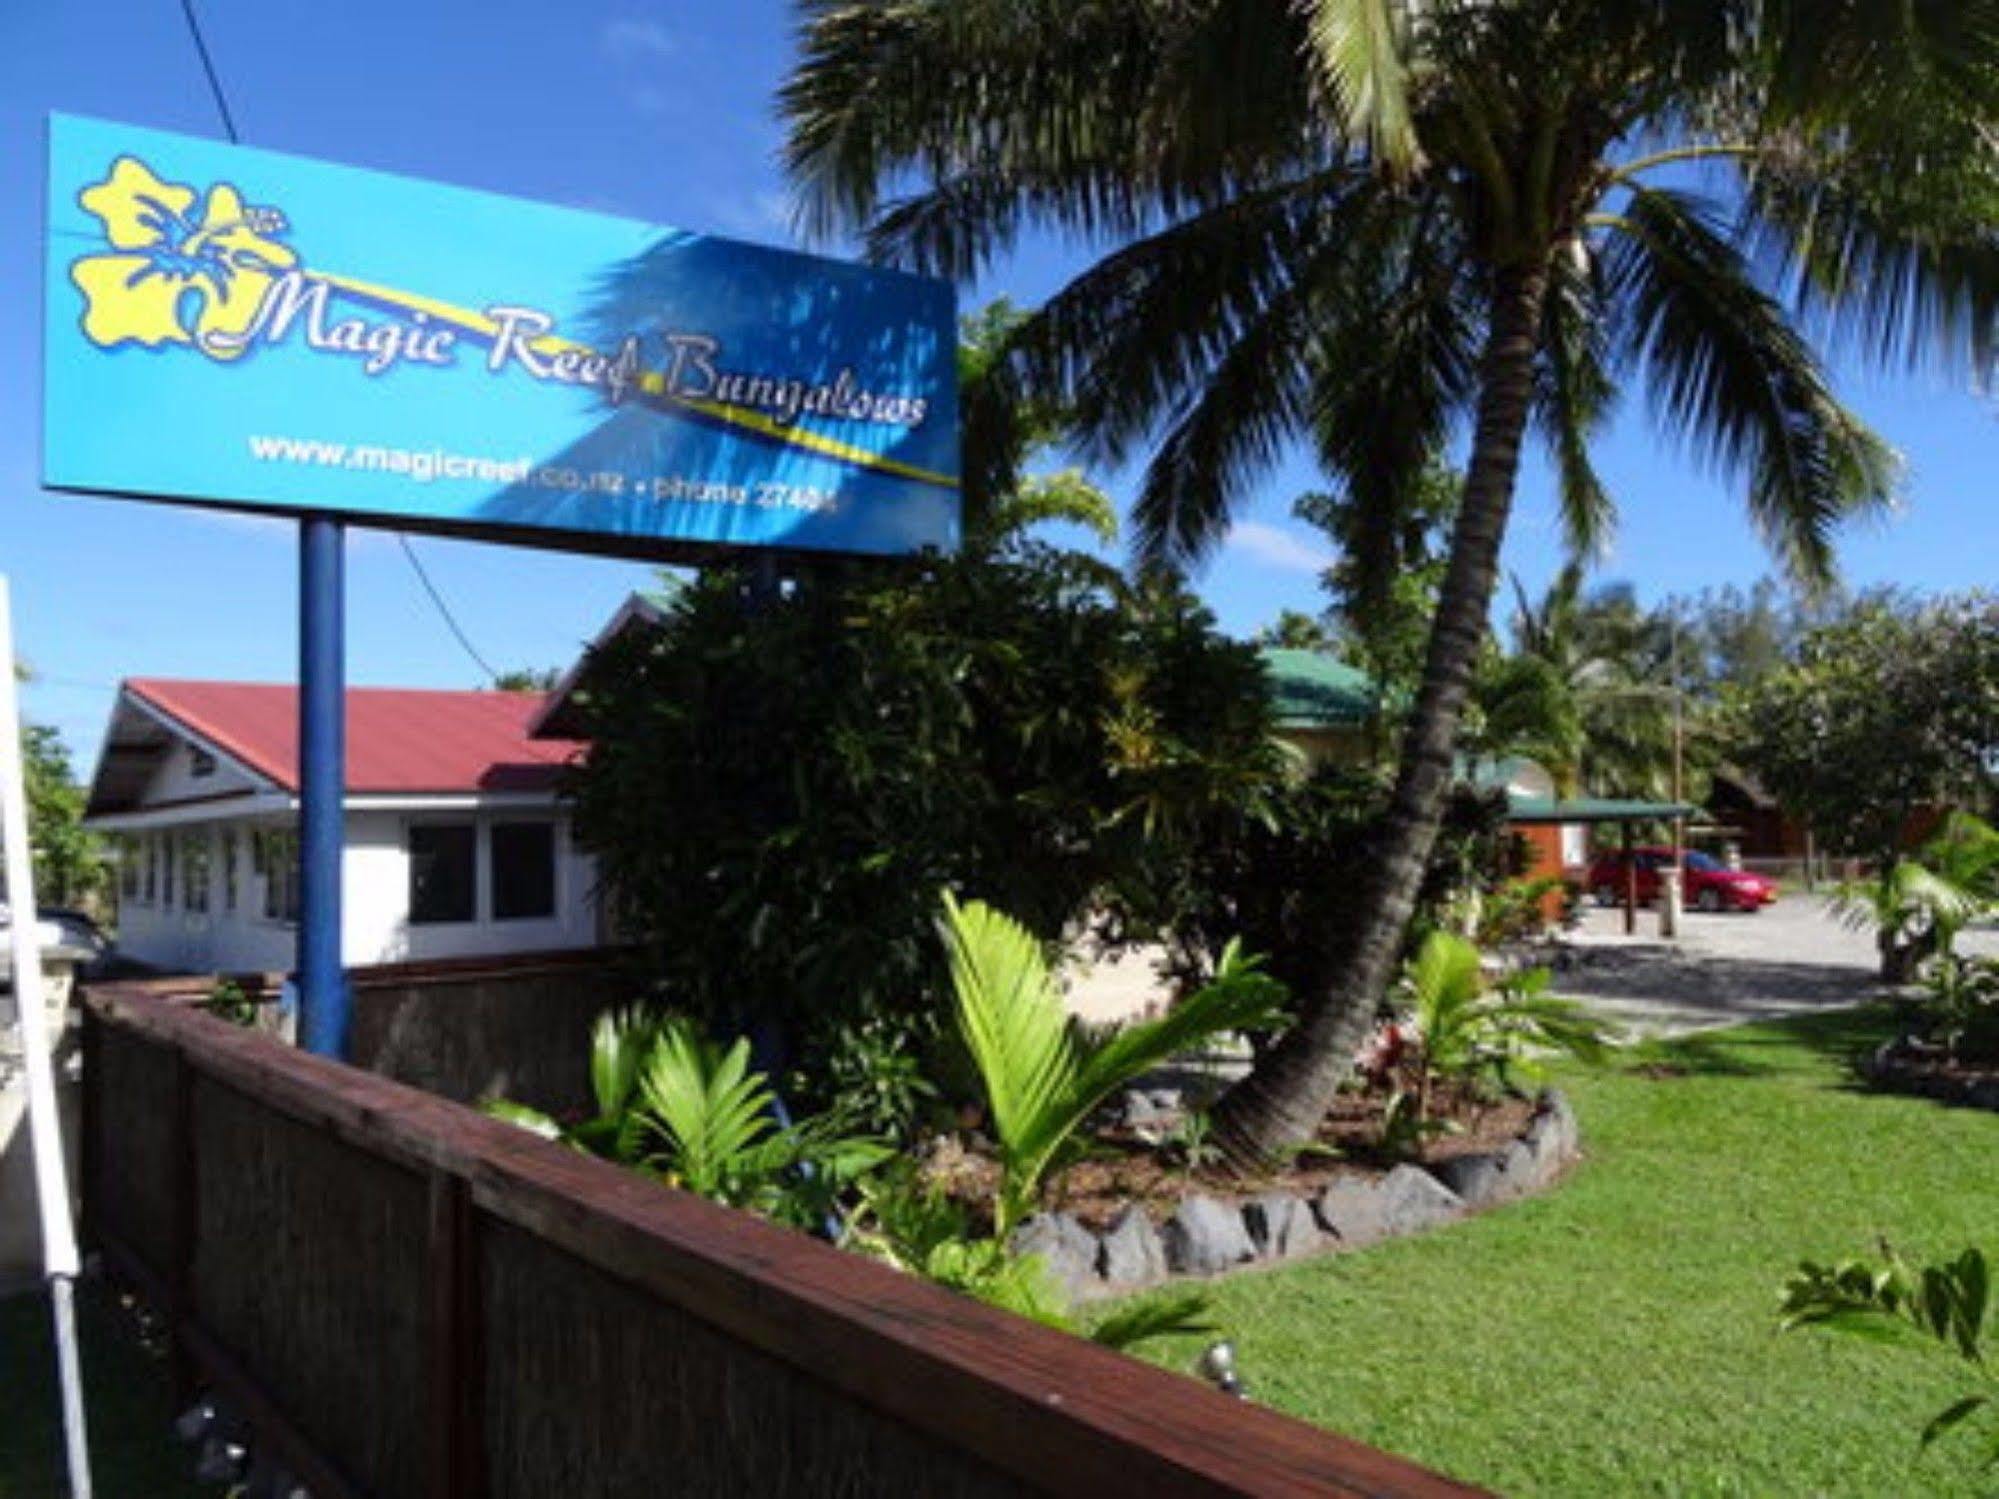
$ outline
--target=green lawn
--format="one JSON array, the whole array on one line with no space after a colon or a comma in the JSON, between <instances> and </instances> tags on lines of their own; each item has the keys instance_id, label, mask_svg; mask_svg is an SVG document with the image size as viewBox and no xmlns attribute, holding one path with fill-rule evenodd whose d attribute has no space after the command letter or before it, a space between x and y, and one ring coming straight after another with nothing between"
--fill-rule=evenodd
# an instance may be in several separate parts
<instances>
[{"instance_id":1,"label":"green lawn","mask_svg":"<svg viewBox=\"0 0 1999 1499\"><path fill-rule=\"evenodd\" d=\"M110 1499L175 1499L219 1493L191 1482L192 1453L172 1440L170 1391L163 1361L138 1346L128 1315L106 1302L99 1287L80 1290L78 1312L96 1493ZM40 1292L0 1299L0 1499L64 1499L66 1488L48 1298Z\"/></svg>"},{"instance_id":2,"label":"green lawn","mask_svg":"<svg viewBox=\"0 0 1999 1499\"><path fill-rule=\"evenodd\" d=\"M1848 1082L1847 1058L1886 1032L1881 1015L1844 1013L1718 1033L1683 1051L1689 1075L1658 1080L1630 1071L1562 1076L1581 1114L1587 1161L1551 1194L1408 1240L1217 1283L1214 1298L1256 1399L1508 1494L1896 1495L1993 1493L1971 1460L1976 1440L1918 1457L1914 1439L1924 1420L1965 1388L1946 1361L1821 1334L1775 1332L1777 1286L1798 1259L1868 1251L1882 1234L1917 1256L1953 1251L1972 1241L1999 1250L1999 1116L1859 1091Z\"/></svg>"}]
</instances>

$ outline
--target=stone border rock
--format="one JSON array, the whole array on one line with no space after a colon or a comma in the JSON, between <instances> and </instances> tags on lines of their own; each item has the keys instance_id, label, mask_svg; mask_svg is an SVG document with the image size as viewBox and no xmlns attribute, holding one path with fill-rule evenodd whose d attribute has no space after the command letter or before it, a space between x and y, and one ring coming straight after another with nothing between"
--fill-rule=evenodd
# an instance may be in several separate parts
<instances>
[{"instance_id":1,"label":"stone border rock","mask_svg":"<svg viewBox=\"0 0 1999 1499\"><path fill-rule=\"evenodd\" d=\"M1859 1070L1870 1083L1887 1090L1932 1098L1946 1103L1999 1112L1999 1071L1967 1076L1937 1068L1941 1053L1921 1048L1906 1036L1887 1041L1861 1061Z\"/></svg>"},{"instance_id":2,"label":"stone border rock","mask_svg":"<svg viewBox=\"0 0 1999 1499\"><path fill-rule=\"evenodd\" d=\"M1041 1254L1074 1301L1126 1294L1182 1276L1210 1277L1246 1267L1290 1262L1417 1232L1481 1209L1543 1191L1579 1153L1579 1132L1574 1111L1560 1091L1543 1092L1527 1127L1501 1150L1461 1155L1428 1167L1402 1163L1377 1179L1342 1175L1310 1199L1273 1190L1234 1204L1201 1193L1184 1198L1163 1224L1155 1226L1140 1205L1128 1204L1101 1236L1067 1213L1037 1213L1017 1230L1011 1243L1017 1252Z\"/></svg>"}]
</instances>

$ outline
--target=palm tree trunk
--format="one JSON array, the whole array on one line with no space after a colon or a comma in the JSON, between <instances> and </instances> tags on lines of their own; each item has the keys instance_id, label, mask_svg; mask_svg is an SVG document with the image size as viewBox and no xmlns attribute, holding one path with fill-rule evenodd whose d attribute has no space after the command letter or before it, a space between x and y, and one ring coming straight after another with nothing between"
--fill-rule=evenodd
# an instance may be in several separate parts
<instances>
[{"instance_id":1,"label":"palm tree trunk","mask_svg":"<svg viewBox=\"0 0 1999 1499\"><path fill-rule=\"evenodd\" d=\"M1486 633L1531 399L1546 278L1544 266L1501 269L1495 276L1472 452L1428 648L1422 685L1405 734L1397 783L1374 849L1344 970L1319 995L1307 996L1303 1016L1216 1105L1213 1118L1217 1144L1234 1162L1260 1163L1315 1134L1394 976L1452 777L1456 735L1476 659Z\"/></svg>"}]
</instances>

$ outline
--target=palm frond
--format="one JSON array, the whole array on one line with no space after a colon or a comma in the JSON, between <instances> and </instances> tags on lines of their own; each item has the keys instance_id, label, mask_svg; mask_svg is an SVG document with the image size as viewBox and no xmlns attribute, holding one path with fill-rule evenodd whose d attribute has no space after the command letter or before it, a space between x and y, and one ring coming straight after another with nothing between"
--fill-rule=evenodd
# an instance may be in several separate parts
<instances>
[{"instance_id":1,"label":"palm frond","mask_svg":"<svg viewBox=\"0 0 1999 1499\"><path fill-rule=\"evenodd\" d=\"M517 1126L548 1140L554 1141L562 1139L562 1129L553 1118L542 1111L504 1098L497 1097L484 1100L479 1105L480 1111L488 1116Z\"/></svg>"},{"instance_id":2,"label":"palm frond","mask_svg":"<svg viewBox=\"0 0 1999 1499\"><path fill-rule=\"evenodd\" d=\"M658 1029L658 1019L637 1006L604 1012L592 1026L590 1072L593 1095L601 1118L623 1113L633 1094L640 1068Z\"/></svg>"},{"instance_id":3,"label":"palm frond","mask_svg":"<svg viewBox=\"0 0 1999 1499\"><path fill-rule=\"evenodd\" d=\"M1220 1328L1213 1318L1211 1299L1203 1292L1193 1291L1158 1296L1117 1309L1090 1328L1090 1340L1124 1352L1146 1342L1168 1337L1213 1335Z\"/></svg>"},{"instance_id":4,"label":"palm frond","mask_svg":"<svg viewBox=\"0 0 1999 1499\"><path fill-rule=\"evenodd\" d=\"M1615 506L1591 460L1590 447L1610 416L1616 391L1610 372L1604 311L1586 245L1576 240L1574 254L1556 256L1544 309L1543 356L1538 366L1535 414L1559 478L1558 498L1565 542L1572 557L1597 557L1607 549L1615 523Z\"/></svg>"},{"instance_id":5,"label":"palm frond","mask_svg":"<svg viewBox=\"0 0 1999 1499\"><path fill-rule=\"evenodd\" d=\"M1381 607L1399 570L1412 496L1420 490L1476 380L1478 315L1474 290L1462 275L1461 251L1450 215L1430 196L1417 216L1386 234L1386 224L1361 220L1346 234L1351 255L1340 263L1336 286L1316 299L1311 357L1321 372L1313 387L1310 424L1321 464L1341 478L1353 520L1347 540L1354 594L1352 611L1363 616ZM1401 203L1384 203L1375 219L1401 213Z\"/></svg>"},{"instance_id":6,"label":"palm frond","mask_svg":"<svg viewBox=\"0 0 1999 1499\"><path fill-rule=\"evenodd\" d=\"M691 1191L708 1197L723 1197L730 1178L779 1129L771 1116L772 1093L763 1075L749 1071L749 1042L739 1039L726 1049L706 1039L692 1023L677 1019L664 1024L639 1076L639 1089L649 1118L665 1139L661 1165Z\"/></svg>"},{"instance_id":7,"label":"palm frond","mask_svg":"<svg viewBox=\"0 0 1999 1499\"><path fill-rule=\"evenodd\" d=\"M1771 546L1801 582L1822 586L1832 575L1832 537L1840 523L1891 501L1895 466L1889 450L1835 399L1814 356L1774 299L1757 286L1741 254L1696 201L1681 193L1645 187L1633 192L1607 250L1606 282L1619 309L1628 355L1642 363L1663 421L1702 454L1747 480L1749 510Z\"/></svg>"},{"instance_id":8,"label":"palm frond","mask_svg":"<svg viewBox=\"0 0 1999 1499\"><path fill-rule=\"evenodd\" d=\"M1307 6L1313 59L1336 103L1343 126L1352 139L1368 142L1381 159L1398 170L1414 166L1420 153L1408 95L1407 71L1402 51L1408 18L1403 0L1311 0Z\"/></svg>"},{"instance_id":9,"label":"palm frond","mask_svg":"<svg viewBox=\"0 0 1999 1499\"><path fill-rule=\"evenodd\" d=\"M960 1032L981 1076L1001 1150L1003 1179L995 1215L1001 1239L1025 1212L1049 1165L1087 1116L1116 1088L1217 1033L1269 1023L1284 1000L1284 989L1231 943L1211 984L1180 1002L1165 1017L1086 1038L1066 1014L1035 938L1015 920L979 901L961 903L946 891L940 925L949 958Z\"/></svg>"},{"instance_id":10,"label":"palm frond","mask_svg":"<svg viewBox=\"0 0 1999 1499\"><path fill-rule=\"evenodd\" d=\"M1239 940L1231 940L1225 947L1212 981L1184 998L1156 1020L1128 1024L1117 1029L1085 1057L1074 1085L1078 1104L1086 1113L1120 1085L1217 1035L1265 1027L1277 1020L1288 997L1284 985L1263 971L1260 959L1243 954Z\"/></svg>"},{"instance_id":11,"label":"palm frond","mask_svg":"<svg viewBox=\"0 0 1999 1499\"><path fill-rule=\"evenodd\" d=\"M1407 969L1405 989L1408 1004L1431 1064L1441 1070L1449 1070L1469 1057L1469 1040L1465 1024L1485 988L1480 953L1475 945L1452 932L1434 931L1424 941Z\"/></svg>"},{"instance_id":12,"label":"palm frond","mask_svg":"<svg viewBox=\"0 0 1999 1499\"><path fill-rule=\"evenodd\" d=\"M949 959L960 1030L985 1085L995 1131L1010 1162L1028 1162L1050 1149L1053 1120L1064 1110L1078 1063L1075 1039L1036 939L1011 918L978 900L962 904L946 891L942 927Z\"/></svg>"},{"instance_id":13,"label":"palm frond","mask_svg":"<svg viewBox=\"0 0 1999 1499\"><path fill-rule=\"evenodd\" d=\"M1041 184L1023 205L1029 221L1085 235L1123 231L1217 201L1266 179L1273 164L1325 158L1325 147L1306 129L1310 101L1293 61L1303 42L1299 24L1285 0L1236 0L1228 6L1161 6L1154 0L1105 0L1089 5L1043 0L804 0L799 64L779 95L789 129L785 157L805 229L818 237L866 225L877 215L881 185L917 173L972 193L986 174ZM1212 111L1222 99L1234 105L1223 131L1185 129L1198 104Z\"/></svg>"}]
</instances>

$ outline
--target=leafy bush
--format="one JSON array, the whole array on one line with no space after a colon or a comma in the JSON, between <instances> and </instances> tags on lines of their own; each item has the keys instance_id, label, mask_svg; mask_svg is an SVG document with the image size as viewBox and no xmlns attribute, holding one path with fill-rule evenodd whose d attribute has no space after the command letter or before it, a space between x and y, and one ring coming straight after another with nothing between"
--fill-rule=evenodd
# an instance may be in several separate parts
<instances>
[{"instance_id":1,"label":"leafy bush","mask_svg":"<svg viewBox=\"0 0 1999 1499\"><path fill-rule=\"evenodd\" d=\"M257 1023L259 1008L257 1001L250 997L237 980L219 977L212 985L208 993L197 1004L206 1012L231 1024L244 1027L253 1027Z\"/></svg>"},{"instance_id":2,"label":"leafy bush","mask_svg":"<svg viewBox=\"0 0 1999 1499\"><path fill-rule=\"evenodd\" d=\"M590 752L568 781L578 839L595 854L618 930L643 945L672 1007L735 1029L754 1018L783 1025L795 1056L812 1058L818 1101L833 1098L819 1061L865 1029L876 1054L915 1053L938 1073L925 1022L944 975L932 929L937 888L977 888L1047 939L1105 908L1121 941L1165 925L1189 838L1209 823L1245 817L1282 778L1262 669L1252 648L1223 639L1207 612L1178 587L1130 588L1090 559L1022 545L1004 554L925 560L896 571L818 565L782 597L748 611L737 578L721 572L683 590L659 630L629 632L593 657L585 675ZM875 1107L893 1113L915 1102L892 1085Z\"/></svg>"},{"instance_id":3,"label":"leafy bush","mask_svg":"<svg viewBox=\"0 0 1999 1499\"><path fill-rule=\"evenodd\" d=\"M1215 1035L1269 1023L1284 999L1284 989L1233 943L1225 950L1212 983L1183 999L1163 1017L1088 1036L1066 1015L1037 941L1022 925L982 902L959 903L946 893L942 920L960 1034L980 1074L998 1144L1001 1173L994 1213L996 1236L1003 1241L1033 1206L1043 1179L1089 1113L1111 1093L1139 1075Z\"/></svg>"},{"instance_id":4,"label":"leafy bush","mask_svg":"<svg viewBox=\"0 0 1999 1499\"><path fill-rule=\"evenodd\" d=\"M1480 947L1497 947L1537 936L1550 924L1544 906L1550 896L1560 892L1567 907L1569 886L1561 876L1541 876L1532 878L1518 877L1501 882L1480 904L1473 939Z\"/></svg>"},{"instance_id":5,"label":"leafy bush","mask_svg":"<svg viewBox=\"0 0 1999 1499\"><path fill-rule=\"evenodd\" d=\"M1184 882L1172 901L1181 916L1174 932L1181 946L1180 977L1194 980L1211 972L1230 941L1267 956L1268 972L1297 996L1326 988L1344 960L1360 887L1374 858L1374 842L1388 791L1372 773L1329 764L1273 792L1255 815L1212 822L1177 871ZM1418 902L1411 943L1444 919L1445 910L1468 890L1486 888L1497 878L1506 807L1503 794L1478 792L1462 785L1451 794Z\"/></svg>"},{"instance_id":6,"label":"leafy bush","mask_svg":"<svg viewBox=\"0 0 1999 1499\"><path fill-rule=\"evenodd\" d=\"M1989 1466L1999 1462L1999 1377L1986 1359L1992 1319L1992 1275L1987 1257L1977 1248L1966 1248L1957 1258L1916 1269L1890 1249L1879 1261L1851 1260L1832 1266L1805 1261L1783 1288L1783 1328L1819 1327L1905 1346L1939 1346L1963 1362L1979 1386L1936 1414L1923 1428L1919 1440L1922 1447L1977 1417L1988 1429L1984 1459Z\"/></svg>"},{"instance_id":7,"label":"leafy bush","mask_svg":"<svg viewBox=\"0 0 1999 1499\"><path fill-rule=\"evenodd\" d=\"M882 1141L856 1134L844 1116L828 1114L790 1124L781 1123L776 1099L764 1074L751 1070L746 1039L723 1047L684 1017L659 1018L636 1010L601 1016L593 1033L591 1076L598 1114L567 1128L540 1111L501 1099L485 1104L488 1113L720 1203L751 1209L798 1228L821 1229L841 1196L893 1153Z\"/></svg>"},{"instance_id":8,"label":"leafy bush","mask_svg":"<svg viewBox=\"0 0 1999 1499\"><path fill-rule=\"evenodd\" d=\"M1999 958L1968 958L1949 953L1935 961L1925 975L1927 996L1924 1008L1931 1036L1949 1049L1953 1057L1969 1065L1999 1065Z\"/></svg>"},{"instance_id":9,"label":"leafy bush","mask_svg":"<svg viewBox=\"0 0 1999 1499\"><path fill-rule=\"evenodd\" d=\"M795 1067L788 1079L788 1092L795 1097L824 1097L836 1100L842 1116L869 1133L893 1139L911 1136L926 1117L937 1113L942 1091L929 1073L946 1060L946 1050L937 1044L938 1026L928 1017L875 1015L829 1027L811 1068Z\"/></svg>"}]
</instances>

